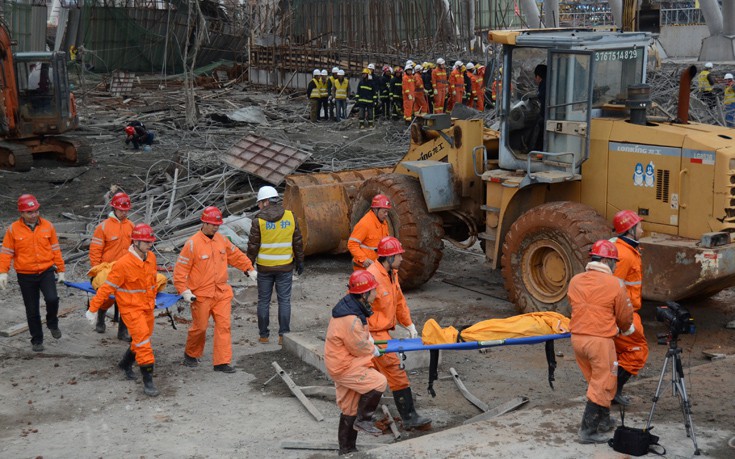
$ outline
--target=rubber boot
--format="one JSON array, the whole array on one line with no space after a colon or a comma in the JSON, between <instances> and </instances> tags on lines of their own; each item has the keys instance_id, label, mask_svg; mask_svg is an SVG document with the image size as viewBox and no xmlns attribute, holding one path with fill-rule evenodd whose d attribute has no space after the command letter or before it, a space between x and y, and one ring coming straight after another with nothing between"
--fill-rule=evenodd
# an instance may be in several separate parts
<instances>
[{"instance_id":1,"label":"rubber boot","mask_svg":"<svg viewBox=\"0 0 735 459\"><path fill-rule=\"evenodd\" d=\"M602 413L602 407L590 401L587 401L580 428L578 433L579 437L579 442L583 444L600 443L606 443L609 437L606 435L597 431L600 421Z\"/></svg>"},{"instance_id":2,"label":"rubber boot","mask_svg":"<svg viewBox=\"0 0 735 459\"><path fill-rule=\"evenodd\" d=\"M153 382L153 376L152 376L154 368L153 364L148 365L140 366L140 370L143 378L144 388L144 393L149 396L154 397L159 395L159 391L155 386Z\"/></svg>"},{"instance_id":3,"label":"rubber boot","mask_svg":"<svg viewBox=\"0 0 735 459\"><path fill-rule=\"evenodd\" d=\"M95 327L95 331L99 333L105 333L106 329L105 321L106 315L106 311L100 310L99 309L97 316L97 322Z\"/></svg>"},{"instance_id":4,"label":"rubber boot","mask_svg":"<svg viewBox=\"0 0 735 459\"><path fill-rule=\"evenodd\" d=\"M375 436L381 436L383 432L374 425L372 417L376 410L382 396L381 392L374 390L360 396L358 403L358 410L356 420L354 421L353 428L358 431L362 431Z\"/></svg>"},{"instance_id":5,"label":"rubber boot","mask_svg":"<svg viewBox=\"0 0 735 459\"><path fill-rule=\"evenodd\" d=\"M135 361L135 355L132 350L128 348L125 353L122 359L118 364L118 367L124 372L126 380L137 380L137 377L133 371L132 366Z\"/></svg>"},{"instance_id":6,"label":"rubber boot","mask_svg":"<svg viewBox=\"0 0 735 459\"><path fill-rule=\"evenodd\" d=\"M614 404L619 404L625 406L630 406L630 399L622 395L622 391L624 386L632 376L628 371L618 366L617 385L617 389L616 394L612 402Z\"/></svg>"},{"instance_id":7,"label":"rubber boot","mask_svg":"<svg viewBox=\"0 0 735 459\"><path fill-rule=\"evenodd\" d=\"M339 455L347 454L358 451L356 447L356 440L358 432L352 427L357 417L358 416L347 416L341 413L338 431Z\"/></svg>"},{"instance_id":8,"label":"rubber boot","mask_svg":"<svg viewBox=\"0 0 735 459\"><path fill-rule=\"evenodd\" d=\"M129 342L133 341L129 334L126 326L121 316L118 322L118 336L117 334L118 339L124 341Z\"/></svg>"},{"instance_id":9,"label":"rubber boot","mask_svg":"<svg viewBox=\"0 0 735 459\"><path fill-rule=\"evenodd\" d=\"M610 409L606 407L601 407L601 413L600 422L597 429L597 433L605 433L613 431L617 425L617 418L610 416Z\"/></svg>"},{"instance_id":10,"label":"rubber boot","mask_svg":"<svg viewBox=\"0 0 735 459\"><path fill-rule=\"evenodd\" d=\"M431 419L419 415L416 411L414 405L411 388L410 387L393 392L395 404L403 422L403 425L406 430L410 430L423 427L431 423Z\"/></svg>"}]
</instances>

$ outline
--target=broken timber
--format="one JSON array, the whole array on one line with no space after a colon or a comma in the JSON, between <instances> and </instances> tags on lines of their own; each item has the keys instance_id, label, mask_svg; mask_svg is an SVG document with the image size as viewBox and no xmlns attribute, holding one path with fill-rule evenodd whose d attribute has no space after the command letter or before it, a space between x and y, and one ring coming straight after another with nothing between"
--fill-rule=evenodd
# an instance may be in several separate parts
<instances>
[{"instance_id":1,"label":"broken timber","mask_svg":"<svg viewBox=\"0 0 735 459\"><path fill-rule=\"evenodd\" d=\"M287 385L291 391L314 417L318 421L323 421L324 419L323 415L318 410L306 397L299 387L294 382L285 372L275 360L272 364L277 373Z\"/></svg>"},{"instance_id":2,"label":"broken timber","mask_svg":"<svg viewBox=\"0 0 735 459\"><path fill-rule=\"evenodd\" d=\"M458 388L465 398L482 411L485 412L489 411L489 406L483 402L475 396L465 387L458 374L454 368L450 368L449 371L452 376L454 381Z\"/></svg>"},{"instance_id":3,"label":"broken timber","mask_svg":"<svg viewBox=\"0 0 735 459\"><path fill-rule=\"evenodd\" d=\"M520 396L522 397L517 397L505 403L463 422L463 424L468 424L484 420L493 418L514 410L529 402L529 397Z\"/></svg>"},{"instance_id":4,"label":"broken timber","mask_svg":"<svg viewBox=\"0 0 735 459\"><path fill-rule=\"evenodd\" d=\"M401 438L401 434L397 427L394 419L386 405L381 405L381 408L383 412L387 417L389 424L391 430L393 434L395 439L397 440Z\"/></svg>"},{"instance_id":5,"label":"broken timber","mask_svg":"<svg viewBox=\"0 0 735 459\"><path fill-rule=\"evenodd\" d=\"M0 331L0 336L5 337L11 337L28 330L28 326L27 323L21 323L10 327L4 330ZM64 309L58 312L57 317L63 317L74 311L80 307L78 306L73 306ZM41 322L42 324L46 322L46 318L42 315Z\"/></svg>"}]
</instances>

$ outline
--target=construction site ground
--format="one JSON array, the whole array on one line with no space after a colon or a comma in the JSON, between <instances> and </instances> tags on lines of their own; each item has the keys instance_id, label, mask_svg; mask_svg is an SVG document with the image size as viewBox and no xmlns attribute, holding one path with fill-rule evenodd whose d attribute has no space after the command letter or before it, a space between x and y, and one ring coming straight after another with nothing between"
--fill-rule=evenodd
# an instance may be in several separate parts
<instances>
[{"instance_id":1,"label":"construction site ground","mask_svg":"<svg viewBox=\"0 0 735 459\"><path fill-rule=\"evenodd\" d=\"M156 359L155 382L162 394L154 399L143 395L141 382L124 381L116 365L127 346L116 338L112 324L104 335L96 333L84 318L87 295L77 290L60 288L63 337L55 341L46 330L45 353L32 353L27 330L0 340L0 438L4 457L266 457L313 458L337 456L334 450L283 449L283 442L314 446L336 444L339 409L330 398L308 397L325 419L319 423L290 391L271 364L276 361L298 386L331 386L331 382L319 371L278 345L273 330L277 329L276 304L271 307L271 344L258 344L255 289L238 287L232 313L233 365L239 370L233 375L212 372L211 329L200 367L191 369L182 365L189 311L180 312L176 331L166 316L157 317L153 343ZM358 436L359 457L506 457L603 458L624 457L605 445L583 445L576 443L586 387L568 340L558 340L555 346L558 364L554 391L548 385L544 346L507 346L478 351L443 351L434 399L427 392L428 368L409 371L418 411L434 420L431 431L403 433L397 442L389 431L380 437ZM227 104L211 106L221 98L263 107L274 114L266 125L201 126L194 131L181 128L180 102L173 99L164 113L144 121L158 136L151 152L129 150L123 143L121 122L141 116L131 105L145 105L138 96L128 104L91 94L81 103L83 134L94 143L94 164L79 168L56 168L41 164L28 173L0 172L0 224L4 230L16 216L15 199L23 192L35 193L42 205L42 215L55 223L79 217L99 218L109 186L117 184L132 192L144 187L147 174L171 160L197 156L215 157L244 135L254 133L314 149L333 149L333 162L383 165L399 158L409 145L404 125L379 122L376 130L358 130L355 121L314 125L305 120L307 101L239 89L219 98L217 90L199 93L204 111L223 111ZM697 333L681 336L682 359L696 436L704 457L729 458L735 453L735 331L724 326L735 318L735 291L727 290L706 300L686 304L696 319ZM446 245L439 271L424 287L406 294L417 328L433 317L443 326L460 326L516 314L514 306L506 301L500 274L489 268L477 246L465 251ZM346 254L307 257L305 273L294 280L291 330L319 341L324 337L332 307L344 293L352 262ZM625 387L634 402L626 415L626 425L644 428L668 347L656 344L656 336L667 328L655 319L655 303L646 303L641 312L650 348L648 363L639 376ZM693 457L694 447L687 435L677 397L672 394L670 367L652 422L668 457ZM461 395L448 369L454 368L467 388L491 408L523 395L530 401L519 409L490 420L462 424L482 412ZM0 332L25 324L24 309L15 278L11 273L9 290L0 291ZM78 258L68 266L68 280L84 281L87 258ZM64 253L76 253L84 243L77 237L62 239ZM176 253L162 253L162 261L174 262ZM398 416L388 391L384 403ZM395 337L408 336L399 328ZM704 352L719 355L712 361ZM244 285L238 276L231 282Z\"/></svg>"}]
</instances>

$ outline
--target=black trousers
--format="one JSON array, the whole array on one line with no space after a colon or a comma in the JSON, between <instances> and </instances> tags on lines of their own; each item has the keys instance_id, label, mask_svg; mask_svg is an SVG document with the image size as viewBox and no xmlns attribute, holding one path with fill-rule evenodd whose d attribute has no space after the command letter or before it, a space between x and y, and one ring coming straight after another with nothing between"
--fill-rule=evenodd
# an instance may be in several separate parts
<instances>
[{"instance_id":1,"label":"black trousers","mask_svg":"<svg viewBox=\"0 0 735 459\"><path fill-rule=\"evenodd\" d=\"M28 325L32 344L39 344L43 343L43 332L40 311L40 295L42 292L46 305L46 315L47 327L51 330L58 329L58 315L59 301L57 292L55 275L56 267L52 267L47 270L39 274L17 274L18 282L25 306Z\"/></svg>"}]
</instances>

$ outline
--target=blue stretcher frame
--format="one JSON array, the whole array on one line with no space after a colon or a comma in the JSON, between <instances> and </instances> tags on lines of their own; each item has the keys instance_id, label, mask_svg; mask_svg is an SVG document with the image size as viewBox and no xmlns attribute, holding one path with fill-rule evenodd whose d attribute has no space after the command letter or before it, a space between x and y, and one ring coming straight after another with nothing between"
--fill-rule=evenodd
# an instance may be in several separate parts
<instances>
[{"instance_id":1,"label":"blue stretcher frame","mask_svg":"<svg viewBox=\"0 0 735 459\"><path fill-rule=\"evenodd\" d=\"M165 293L157 293L155 301L155 309L168 309L178 302L182 297L181 295ZM96 294L96 290L94 289L89 281L85 282L70 282L64 281L65 286L82 290L93 295ZM114 299L114 296L110 297Z\"/></svg>"},{"instance_id":2,"label":"blue stretcher frame","mask_svg":"<svg viewBox=\"0 0 735 459\"><path fill-rule=\"evenodd\" d=\"M376 341L376 344L386 344L385 348L381 349L381 353L401 353L414 351L431 350L473 350L490 347L494 347L506 345L519 345L536 344L559 339L570 338L570 333L554 334L515 338L498 339L494 340L476 341L427 345L423 344L421 338L407 339L395 339L384 341Z\"/></svg>"}]
</instances>

